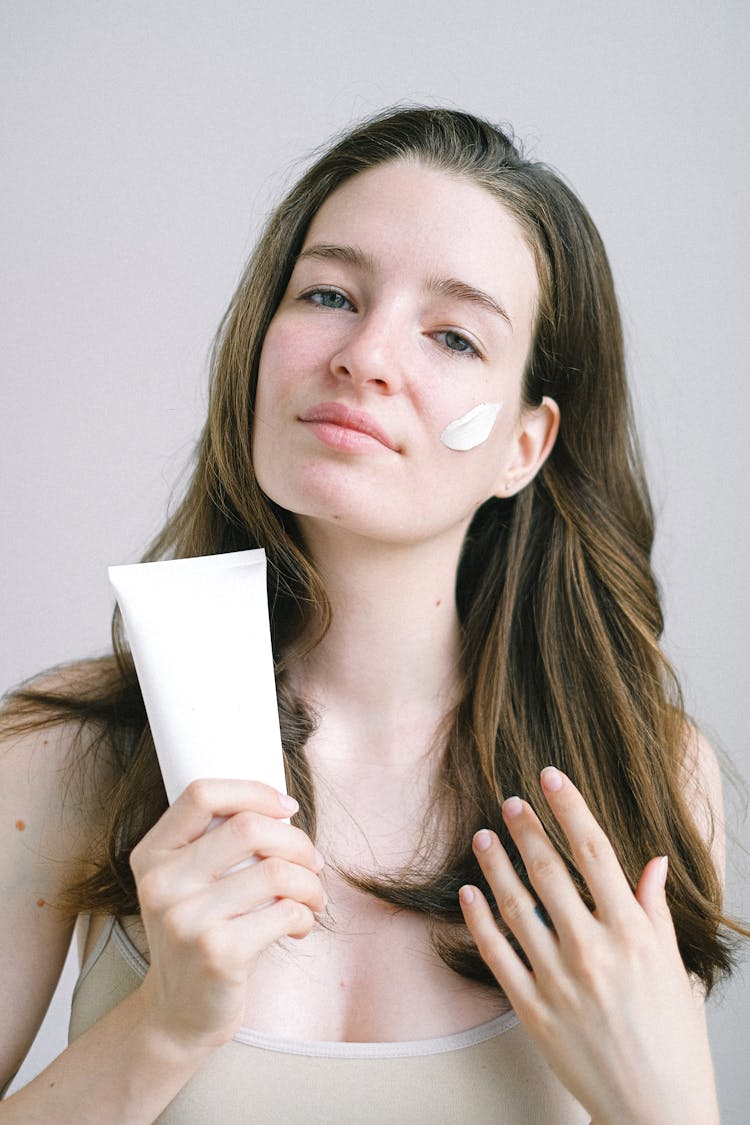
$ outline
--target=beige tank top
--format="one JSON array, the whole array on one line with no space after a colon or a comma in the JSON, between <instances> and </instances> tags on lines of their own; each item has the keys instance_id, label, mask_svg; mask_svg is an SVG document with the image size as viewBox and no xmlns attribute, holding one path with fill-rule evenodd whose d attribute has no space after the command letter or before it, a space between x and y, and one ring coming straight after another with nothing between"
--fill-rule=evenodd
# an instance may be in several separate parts
<instances>
[{"instance_id":1,"label":"beige tank top","mask_svg":"<svg viewBox=\"0 0 750 1125\"><path fill-rule=\"evenodd\" d=\"M472 1125L586 1125L591 1118L559 1082L523 1030L512 1011L468 1031L420 1041L374 1043L300 1042L271 1038L243 1028L232 1041L217 1050L158 1117L159 1125L272 1125ZM138 987L149 966L115 919L110 919L82 968L71 1004L70 1041L78 1036Z\"/></svg>"}]
</instances>

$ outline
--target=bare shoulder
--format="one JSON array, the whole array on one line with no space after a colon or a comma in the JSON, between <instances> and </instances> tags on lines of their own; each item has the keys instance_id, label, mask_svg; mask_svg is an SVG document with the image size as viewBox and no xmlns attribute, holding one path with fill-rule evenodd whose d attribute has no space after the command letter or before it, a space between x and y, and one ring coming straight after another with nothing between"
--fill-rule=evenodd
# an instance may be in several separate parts
<instances>
[{"instance_id":1,"label":"bare shoulder","mask_svg":"<svg viewBox=\"0 0 750 1125\"><path fill-rule=\"evenodd\" d=\"M682 781L687 802L699 832L709 847L722 886L725 878L726 856L724 809L721 768L717 754L710 742L694 724L688 723L686 729L685 752L682 764Z\"/></svg>"},{"instance_id":2,"label":"bare shoulder","mask_svg":"<svg viewBox=\"0 0 750 1125\"><path fill-rule=\"evenodd\" d=\"M0 713L0 799L5 817L0 830L7 830L8 816L27 847L33 837L41 844L41 833L54 840L59 834L86 837L86 826L114 775L113 766L106 753L88 754L100 731L77 717L72 710L65 716L63 707L45 706L29 698L19 702L12 695ZM23 685L28 691L48 698L72 698L89 692L95 675L95 662L87 662L62 668Z\"/></svg>"},{"instance_id":3,"label":"bare shoulder","mask_svg":"<svg viewBox=\"0 0 750 1125\"><path fill-rule=\"evenodd\" d=\"M11 699L0 714L0 891L3 907L0 917L0 1039L0 1090L21 1062L40 1024L62 968L75 920L60 904L61 895L86 872L100 832L108 790L114 771L103 755L87 754L87 740L94 738L79 721L51 720L41 707L35 714L33 699L18 705ZM73 667L30 683L29 688L51 694L75 693L82 676L90 674L90 669Z\"/></svg>"}]
</instances>

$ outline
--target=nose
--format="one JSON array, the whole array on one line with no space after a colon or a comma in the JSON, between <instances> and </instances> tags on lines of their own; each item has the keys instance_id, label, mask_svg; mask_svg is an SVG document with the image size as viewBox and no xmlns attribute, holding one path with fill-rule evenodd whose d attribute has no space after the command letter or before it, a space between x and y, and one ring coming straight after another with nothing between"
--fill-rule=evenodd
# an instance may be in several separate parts
<instances>
[{"instance_id":1,"label":"nose","mask_svg":"<svg viewBox=\"0 0 750 1125\"><path fill-rule=\"evenodd\" d=\"M404 326L396 323L395 316L368 314L352 328L343 343L331 358L331 372L337 379L349 381L358 387L369 386L380 393L391 394L397 393L403 387L404 375L402 364L407 347Z\"/></svg>"}]
</instances>

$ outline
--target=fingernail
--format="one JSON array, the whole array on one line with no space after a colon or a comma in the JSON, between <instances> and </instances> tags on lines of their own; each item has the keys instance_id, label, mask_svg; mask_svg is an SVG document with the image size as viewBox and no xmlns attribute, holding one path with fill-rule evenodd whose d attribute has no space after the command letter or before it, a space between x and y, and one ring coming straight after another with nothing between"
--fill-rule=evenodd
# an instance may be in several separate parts
<instances>
[{"instance_id":1,"label":"fingernail","mask_svg":"<svg viewBox=\"0 0 750 1125\"><path fill-rule=\"evenodd\" d=\"M503 803L502 810L504 815L508 818L513 818L518 816L522 811L523 806L520 798L516 796L513 796L506 799Z\"/></svg>"},{"instance_id":2,"label":"fingernail","mask_svg":"<svg viewBox=\"0 0 750 1125\"><path fill-rule=\"evenodd\" d=\"M665 855L660 858L658 869L658 877L659 883L662 888L665 886L668 872L668 857Z\"/></svg>"},{"instance_id":3,"label":"fingernail","mask_svg":"<svg viewBox=\"0 0 750 1125\"><path fill-rule=\"evenodd\" d=\"M299 804L294 798L286 794L279 793L279 800L282 807L288 812L293 814L299 810Z\"/></svg>"},{"instance_id":4,"label":"fingernail","mask_svg":"<svg viewBox=\"0 0 750 1125\"><path fill-rule=\"evenodd\" d=\"M475 897L473 889L469 886L462 886L459 891L459 899L463 904L468 905L472 903Z\"/></svg>"},{"instance_id":5,"label":"fingernail","mask_svg":"<svg viewBox=\"0 0 750 1125\"><path fill-rule=\"evenodd\" d=\"M491 845L492 840L490 834L485 828L477 832L474 837L474 845L476 850L480 852L486 851Z\"/></svg>"},{"instance_id":6,"label":"fingernail","mask_svg":"<svg viewBox=\"0 0 750 1125\"><path fill-rule=\"evenodd\" d=\"M563 782L562 774L553 766L546 766L541 773L541 779L544 789L549 792L556 792L561 789Z\"/></svg>"}]
</instances>

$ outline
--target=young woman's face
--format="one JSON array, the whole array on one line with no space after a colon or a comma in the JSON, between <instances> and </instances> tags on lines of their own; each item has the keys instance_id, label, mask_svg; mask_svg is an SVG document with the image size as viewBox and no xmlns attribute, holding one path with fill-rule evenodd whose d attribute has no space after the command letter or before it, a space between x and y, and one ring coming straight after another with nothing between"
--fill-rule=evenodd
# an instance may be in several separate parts
<instances>
[{"instance_id":1,"label":"young woman's face","mask_svg":"<svg viewBox=\"0 0 750 1125\"><path fill-rule=\"evenodd\" d=\"M303 529L308 521L320 521L384 541L406 542L454 532L462 536L477 508L492 495L509 495L531 478L552 439L556 421L553 403L527 413L521 411L522 379L532 337L538 287L533 256L515 219L491 194L468 179L401 160L378 167L349 180L329 197L313 220L286 291L267 332L261 355L254 424L254 467L261 489L282 507L297 514Z\"/></svg>"}]
</instances>

